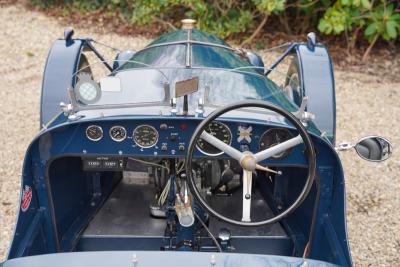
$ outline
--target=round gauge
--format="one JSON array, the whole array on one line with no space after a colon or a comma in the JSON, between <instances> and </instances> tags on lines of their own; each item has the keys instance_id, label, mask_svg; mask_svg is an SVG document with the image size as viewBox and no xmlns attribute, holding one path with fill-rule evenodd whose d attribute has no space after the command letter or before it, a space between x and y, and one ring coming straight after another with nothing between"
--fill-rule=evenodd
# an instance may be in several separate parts
<instances>
[{"instance_id":1,"label":"round gauge","mask_svg":"<svg viewBox=\"0 0 400 267\"><path fill-rule=\"evenodd\" d=\"M126 139L127 133L125 128L121 126L113 126L110 130L109 132L111 139L117 142L120 142Z\"/></svg>"},{"instance_id":2,"label":"round gauge","mask_svg":"<svg viewBox=\"0 0 400 267\"><path fill-rule=\"evenodd\" d=\"M264 150L266 149L293 138L292 134L289 130L281 128L273 128L264 132L260 139L259 147L260 145L260 150ZM271 157L271 158L276 159L281 159L289 155L292 149L288 149L288 150L282 152Z\"/></svg>"},{"instance_id":3,"label":"round gauge","mask_svg":"<svg viewBox=\"0 0 400 267\"><path fill-rule=\"evenodd\" d=\"M153 127L149 125L141 125L137 127L136 127L133 133L133 138L136 144L141 147L145 148L149 148L153 146L157 143L159 135L157 130Z\"/></svg>"},{"instance_id":4,"label":"round gauge","mask_svg":"<svg viewBox=\"0 0 400 267\"><path fill-rule=\"evenodd\" d=\"M86 134L87 138L93 141L99 141L103 136L103 131L101 127L97 125L89 125L86 130Z\"/></svg>"},{"instance_id":5,"label":"round gauge","mask_svg":"<svg viewBox=\"0 0 400 267\"><path fill-rule=\"evenodd\" d=\"M212 121L205 129L205 131L210 134L227 144L230 145L232 140L232 134L229 128L229 127L222 123L217 121ZM224 153L212 145L200 138L199 138L196 145L198 150L201 152L206 155L213 156L217 156L222 154Z\"/></svg>"}]
</instances>

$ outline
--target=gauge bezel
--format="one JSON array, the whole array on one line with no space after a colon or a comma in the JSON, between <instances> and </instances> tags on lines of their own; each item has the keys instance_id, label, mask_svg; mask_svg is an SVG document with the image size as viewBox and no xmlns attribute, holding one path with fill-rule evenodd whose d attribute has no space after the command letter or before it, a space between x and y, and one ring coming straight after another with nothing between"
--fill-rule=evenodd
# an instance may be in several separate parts
<instances>
[{"instance_id":1,"label":"gauge bezel","mask_svg":"<svg viewBox=\"0 0 400 267\"><path fill-rule=\"evenodd\" d=\"M127 137L127 131L125 127L118 125L116 125L112 127L109 130L109 134L111 139L116 142L120 142L124 141ZM116 128L122 128L125 132L125 134L123 138L122 139L118 139L112 136L112 130Z\"/></svg>"},{"instance_id":2,"label":"gauge bezel","mask_svg":"<svg viewBox=\"0 0 400 267\"><path fill-rule=\"evenodd\" d=\"M273 130L278 130L287 132L293 139L294 135L293 136L292 132L285 128L271 128L267 130L260 136L259 143L259 149L261 152L261 149L268 149L266 148L261 148L261 144L262 140L266 134L267 134ZM282 156L271 156L272 159L276 160L283 159L290 155L292 149L287 149L289 150L284 151Z\"/></svg>"},{"instance_id":3,"label":"gauge bezel","mask_svg":"<svg viewBox=\"0 0 400 267\"><path fill-rule=\"evenodd\" d=\"M104 135L104 133L102 127L98 125L90 125L86 128L85 133L87 138L92 141L98 141L102 139ZM88 132L89 128L93 128L91 127L96 127L100 130L101 134L102 135L98 138L91 138L88 134Z\"/></svg>"},{"instance_id":4,"label":"gauge bezel","mask_svg":"<svg viewBox=\"0 0 400 267\"><path fill-rule=\"evenodd\" d=\"M222 151L215 154L206 152L201 149L197 144L198 140L196 142L196 148L203 154L209 156L213 156L213 157L221 155L225 153ZM224 126L228 131L230 135L230 141L228 145L231 145L232 143L233 137L231 129L224 123L223 123L219 121L212 121L218 123ZM201 139L200 137L199 139ZM206 142L205 140L204 142Z\"/></svg>"},{"instance_id":5,"label":"gauge bezel","mask_svg":"<svg viewBox=\"0 0 400 267\"><path fill-rule=\"evenodd\" d=\"M132 137L133 140L136 145L142 148L150 148L154 146L158 143L159 139L159 134L158 130L154 127L150 125L146 124L141 124L143 125L139 125L133 130ZM138 128L143 127L145 126L153 129L156 134L157 137L155 143L149 146L144 146L138 143L135 138L135 132L136 132Z\"/></svg>"}]
</instances>

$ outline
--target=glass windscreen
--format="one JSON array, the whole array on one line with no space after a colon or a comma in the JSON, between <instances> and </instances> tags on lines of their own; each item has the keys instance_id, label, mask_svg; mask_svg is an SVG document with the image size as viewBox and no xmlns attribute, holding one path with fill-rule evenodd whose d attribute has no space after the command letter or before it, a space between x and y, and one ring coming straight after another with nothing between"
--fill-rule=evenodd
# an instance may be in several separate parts
<instances>
[{"instance_id":1,"label":"glass windscreen","mask_svg":"<svg viewBox=\"0 0 400 267\"><path fill-rule=\"evenodd\" d=\"M74 88L75 96L78 104L85 107L115 105L138 105L146 103L156 103L168 105L171 98L175 96L175 83L194 78L198 78L198 90L188 95L189 110L195 109L200 98L202 99L205 105L212 106L221 106L242 100L251 99L265 100L290 110L295 110L295 106L287 98L281 89L273 82L253 69L231 69L196 67L189 68L183 67L143 67L139 68L140 63L136 62L131 62L128 64L136 64L137 68L123 69L115 71L111 74L94 81L84 73L77 73L77 82ZM177 99L178 104L182 101L182 97ZM97 89L98 95L95 95Z\"/></svg>"}]
</instances>

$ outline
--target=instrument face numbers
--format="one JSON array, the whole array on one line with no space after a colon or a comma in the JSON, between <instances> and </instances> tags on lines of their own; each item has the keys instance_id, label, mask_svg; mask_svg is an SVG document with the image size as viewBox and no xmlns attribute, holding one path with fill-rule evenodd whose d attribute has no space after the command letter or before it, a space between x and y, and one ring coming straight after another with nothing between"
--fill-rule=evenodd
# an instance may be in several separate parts
<instances>
[{"instance_id":1,"label":"instrument face numbers","mask_svg":"<svg viewBox=\"0 0 400 267\"><path fill-rule=\"evenodd\" d=\"M141 125L137 127L136 127L133 133L133 139L135 143L139 146L143 148L149 148L153 146L158 142L159 134L157 130L152 126L148 125Z\"/></svg>"}]
</instances>

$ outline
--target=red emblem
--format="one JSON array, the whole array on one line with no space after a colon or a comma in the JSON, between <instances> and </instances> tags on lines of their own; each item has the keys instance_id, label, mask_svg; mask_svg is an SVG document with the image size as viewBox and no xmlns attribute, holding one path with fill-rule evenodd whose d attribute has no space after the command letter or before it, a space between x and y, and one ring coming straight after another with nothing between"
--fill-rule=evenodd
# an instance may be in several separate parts
<instances>
[{"instance_id":1,"label":"red emblem","mask_svg":"<svg viewBox=\"0 0 400 267\"><path fill-rule=\"evenodd\" d=\"M30 186L26 185L23 191L21 205L21 209L23 212L27 211L30 205L32 197L32 188Z\"/></svg>"}]
</instances>

